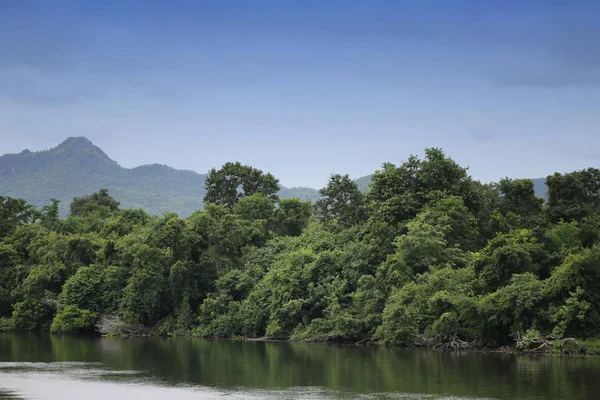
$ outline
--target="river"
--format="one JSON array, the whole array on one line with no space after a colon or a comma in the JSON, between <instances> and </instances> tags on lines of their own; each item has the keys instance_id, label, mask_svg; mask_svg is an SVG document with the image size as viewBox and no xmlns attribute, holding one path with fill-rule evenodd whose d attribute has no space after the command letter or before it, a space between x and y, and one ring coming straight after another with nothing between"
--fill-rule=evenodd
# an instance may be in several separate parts
<instances>
[{"instance_id":1,"label":"river","mask_svg":"<svg viewBox=\"0 0 600 400\"><path fill-rule=\"evenodd\" d=\"M600 399L600 359L562 356L537 356L473 353L443 353L418 349L395 349L375 347L347 347L316 344L189 339L117 339L35 334L0 334L0 399L76 400L157 399L179 400L188 399L504 399Z\"/></svg>"}]
</instances>

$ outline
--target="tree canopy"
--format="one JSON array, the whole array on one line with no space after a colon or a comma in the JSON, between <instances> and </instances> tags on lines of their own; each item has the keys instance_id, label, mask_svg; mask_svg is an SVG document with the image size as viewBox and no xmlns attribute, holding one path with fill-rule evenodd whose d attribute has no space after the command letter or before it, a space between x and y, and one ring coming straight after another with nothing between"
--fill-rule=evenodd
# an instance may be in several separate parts
<instances>
[{"instance_id":1,"label":"tree canopy","mask_svg":"<svg viewBox=\"0 0 600 400\"><path fill-rule=\"evenodd\" d=\"M206 194L203 200L208 203L232 207L241 199L256 194L261 194L273 200L278 200L279 182L273 175L247 165L243 165L238 162L228 162L218 170L214 168L210 170L206 179Z\"/></svg>"},{"instance_id":2,"label":"tree canopy","mask_svg":"<svg viewBox=\"0 0 600 400\"><path fill-rule=\"evenodd\" d=\"M548 202L536 198L532 180L506 178L487 186L471 178L466 170L438 149L427 149L423 160L413 156L399 166L387 162L375 174L365 195L347 175L332 175L315 205L296 199L277 199L278 180L270 174L235 162L209 172L205 208L184 219L171 212L154 217L139 209L122 209L105 189L73 200L69 217L60 220L57 200L38 210L19 199L0 197L0 329L76 332L181 334L208 337L263 337L326 341L372 341L393 345L443 346L457 341L485 346L514 345L529 337L588 338L600 336L600 212L598 170L592 169L548 176Z\"/></svg>"}]
</instances>

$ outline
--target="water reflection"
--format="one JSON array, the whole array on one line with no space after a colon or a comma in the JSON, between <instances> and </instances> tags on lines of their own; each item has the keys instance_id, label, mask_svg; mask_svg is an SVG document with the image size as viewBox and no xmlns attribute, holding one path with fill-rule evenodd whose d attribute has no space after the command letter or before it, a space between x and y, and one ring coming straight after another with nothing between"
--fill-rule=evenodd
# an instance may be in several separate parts
<instances>
[{"instance_id":1,"label":"water reflection","mask_svg":"<svg viewBox=\"0 0 600 400\"><path fill-rule=\"evenodd\" d=\"M110 339L39 335L6 335L0 335L0 386L24 394L19 385L41 388L44 394L35 398L66 398L56 392L59 380L69 380L69 387L90 391L92 384L94 393L111 390L105 397L134 398L147 394L129 392L148 390L165 395L164 390L171 391L168 396L174 399L195 398L216 398L225 394L242 398L444 398L551 399L588 399L600 391L600 359L470 353L452 354L415 350L360 347L341 347L312 344L217 341L193 339ZM12 378L13 387L2 383ZM55 397L48 397L49 393L57 393Z\"/></svg>"},{"instance_id":2,"label":"water reflection","mask_svg":"<svg viewBox=\"0 0 600 400\"><path fill-rule=\"evenodd\" d=\"M7 399L13 400L17 400L22 398L17 395L17 394L11 391L0 389L0 399L5 400L9 400Z\"/></svg>"}]
</instances>

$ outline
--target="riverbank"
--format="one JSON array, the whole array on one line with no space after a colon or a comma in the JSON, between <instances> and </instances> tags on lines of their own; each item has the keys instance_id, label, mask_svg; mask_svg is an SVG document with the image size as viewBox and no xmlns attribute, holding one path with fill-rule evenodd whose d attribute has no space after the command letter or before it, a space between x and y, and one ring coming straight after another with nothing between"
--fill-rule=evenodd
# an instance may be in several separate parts
<instances>
[{"instance_id":1,"label":"riverbank","mask_svg":"<svg viewBox=\"0 0 600 400\"><path fill-rule=\"evenodd\" d=\"M461 346L452 345L451 343L443 343L437 346L389 346L376 341L362 340L358 342L299 339L290 338L288 339L276 339L263 336L254 338L246 337L212 338L203 338L206 339L215 339L252 342L273 342L296 343L313 343L338 346L351 347L375 347L398 348L419 348L444 352L475 352L484 353L517 354L560 355L593 356L600 356L600 338L584 339L576 339L570 338L555 340L554 341L543 339L539 341L532 341L533 346L521 347L515 344L509 346L493 347L479 346L474 344Z\"/></svg>"},{"instance_id":2,"label":"riverbank","mask_svg":"<svg viewBox=\"0 0 600 400\"><path fill-rule=\"evenodd\" d=\"M447 342L418 341L412 346L393 346L369 339L365 339L357 341L343 340L334 340L311 338L275 338L266 336L252 337L235 336L231 337L210 337L194 335L191 331L165 334L148 328L139 330L135 330L105 333L91 332L77 334L73 336L87 336L96 334L103 337L119 339L132 338L147 338L158 337L215 339L224 340L254 342L293 343L313 343L349 347L376 347L399 348L420 348L444 352L469 352L515 354L534 354L592 356L600 356L600 338L579 339L575 338L546 338L542 337L521 339L515 344L497 347L491 347L478 344L474 342L467 342L460 340L455 340ZM16 329L0 329L0 333L20 333Z\"/></svg>"}]
</instances>

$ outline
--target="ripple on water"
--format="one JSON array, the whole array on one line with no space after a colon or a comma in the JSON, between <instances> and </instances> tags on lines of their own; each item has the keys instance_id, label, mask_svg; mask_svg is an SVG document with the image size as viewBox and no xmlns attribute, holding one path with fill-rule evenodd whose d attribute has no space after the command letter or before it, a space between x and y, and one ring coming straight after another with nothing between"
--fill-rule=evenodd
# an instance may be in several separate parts
<instances>
[{"instance_id":1,"label":"ripple on water","mask_svg":"<svg viewBox=\"0 0 600 400\"><path fill-rule=\"evenodd\" d=\"M22 399L21 397L17 395L18 394L13 391L5 390L1 388L0 389L0 400L18 400Z\"/></svg>"},{"instance_id":2,"label":"ripple on water","mask_svg":"<svg viewBox=\"0 0 600 400\"><path fill-rule=\"evenodd\" d=\"M83 398L94 400L143 398L147 400L156 400L168 398L172 400L205 399L264 399L268 400L281 399L297 400L330 399L383 400L389 399L426 400L493 400L481 398L407 393L380 393L362 394L311 387L295 387L278 390L268 390L241 388L222 390L216 388L187 385L174 386L160 383L144 375L143 371L111 370L101 368L103 363L65 362L37 363L22 362L1 362L0 367L0 381L2 385L0 389L0 399L26 399L33 398L41 400L79 400Z\"/></svg>"},{"instance_id":3,"label":"ripple on water","mask_svg":"<svg viewBox=\"0 0 600 400\"><path fill-rule=\"evenodd\" d=\"M137 379L126 381L119 381L119 379L101 379L111 375L116 378L120 375L135 375L140 371L109 371L98 368L99 363L0 363L0 381L3 389L0 389L0 399L4 399L77 400L84 398L88 400L113 400L139 398L147 400L161 400L167 398L171 400L238 399L256 400L261 399L271 400L280 399L284 400L341 399L373 400L398 399L415 400L419 399L436 400L456 400L477 399L473 397L463 397L406 393L382 393L358 394L313 387L296 387L278 390L265 390L241 388L222 390L215 388L183 385L179 386L160 385L147 379Z\"/></svg>"}]
</instances>

